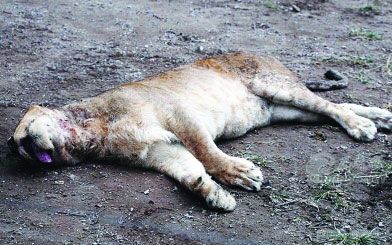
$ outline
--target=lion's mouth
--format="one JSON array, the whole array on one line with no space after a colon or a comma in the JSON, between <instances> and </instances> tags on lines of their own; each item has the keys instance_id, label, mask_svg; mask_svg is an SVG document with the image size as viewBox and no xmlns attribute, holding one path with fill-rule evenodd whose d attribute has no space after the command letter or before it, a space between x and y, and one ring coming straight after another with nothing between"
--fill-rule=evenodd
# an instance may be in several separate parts
<instances>
[{"instance_id":1,"label":"lion's mouth","mask_svg":"<svg viewBox=\"0 0 392 245\"><path fill-rule=\"evenodd\" d=\"M52 163L53 161L52 153L50 150L46 150L41 148L35 144L31 137L27 137L21 140L21 145L27 154L28 154L33 158L37 160L42 163Z\"/></svg>"}]
</instances>

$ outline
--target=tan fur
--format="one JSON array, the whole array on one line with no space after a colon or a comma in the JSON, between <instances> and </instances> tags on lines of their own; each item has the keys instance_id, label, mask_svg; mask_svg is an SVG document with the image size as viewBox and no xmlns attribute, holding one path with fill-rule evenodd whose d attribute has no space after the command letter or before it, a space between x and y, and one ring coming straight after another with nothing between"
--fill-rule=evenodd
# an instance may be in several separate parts
<instances>
[{"instance_id":1,"label":"tan fur","mask_svg":"<svg viewBox=\"0 0 392 245\"><path fill-rule=\"evenodd\" d=\"M39 148L52 152L52 156L56 162L80 162L87 156L101 157L110 156L139 160L130 162L155 169L172 177L202 197L211 207L227 210L233 210L235 206L235 199L210 178L210 174L223 184L240 186L248 190L260 190L263 179L260 169L247 160L226 155L215 145L214 140L221 138L232 138L240 136L254 128L268 125L272 123L289 120L306 121L321 121L327 118L331 118L340 124L356 140L371 141L377 132L377 127L392 130L392 113L382 109L349 104L335 104L322 99L306 89L293 73L272 57L261 57L240 53L234 53L201 60L149 78L139 82L128 83L99 95L55 110L34 106L27 112L16 129L14 136L20 152L25 158L35 158L25 151L22 142L24 138L31 137Z\"/></svg>"}]
</instances>

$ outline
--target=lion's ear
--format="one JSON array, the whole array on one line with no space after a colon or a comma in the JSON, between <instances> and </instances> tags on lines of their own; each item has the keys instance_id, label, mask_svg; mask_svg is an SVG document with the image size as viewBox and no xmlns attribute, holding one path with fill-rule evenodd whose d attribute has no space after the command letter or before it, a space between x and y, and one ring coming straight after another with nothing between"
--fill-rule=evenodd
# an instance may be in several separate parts
<instances>
[{"instance_id":1,"label":"lion's ear","mask_svg":"<svg viewBox=\"0 0 392 245\"><path fill-rule=\"evenodd\" d=\"M42 107L37 105L33 105L29 107L31 108L28 109L28 112L40 111L42 108Z\"/></svg>"}]
</instances>

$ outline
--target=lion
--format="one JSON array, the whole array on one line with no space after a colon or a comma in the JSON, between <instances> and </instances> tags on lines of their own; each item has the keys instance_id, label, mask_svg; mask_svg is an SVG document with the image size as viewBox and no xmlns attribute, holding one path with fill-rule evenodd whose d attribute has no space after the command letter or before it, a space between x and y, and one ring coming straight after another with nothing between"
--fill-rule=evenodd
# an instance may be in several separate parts
<instances>
[{"instance_id":1,"label":"lion","mask_svg":"<svg viewBox=\"0 0 392 245\"><path fill-rule=\"evenodd\" d=\"M130 164L152 169L170 176L192 192L203 198L209 207L226 211L233 211L236 205L236 199L216 182L253 191L259 191L263 183L263 176L260 168L248 160L227 155L216 146L215 139L231 139L241 136L253 129L281 122L323 123L331 119L339 124L350 136L359 141L373 141L378 129L390 131L392 127L392 113L384 109L353 104L336 104L323 99L306 88L294 74L275 58L237 52L212 57L173 69L137 82L128 83L93 97L55 109L51 109L34 105L29 108L16 128L10 141L15 144L20 156L43 163L79 163L89 157L99 158L112 157L128 160Z\"/></svg>"}]
</instances>

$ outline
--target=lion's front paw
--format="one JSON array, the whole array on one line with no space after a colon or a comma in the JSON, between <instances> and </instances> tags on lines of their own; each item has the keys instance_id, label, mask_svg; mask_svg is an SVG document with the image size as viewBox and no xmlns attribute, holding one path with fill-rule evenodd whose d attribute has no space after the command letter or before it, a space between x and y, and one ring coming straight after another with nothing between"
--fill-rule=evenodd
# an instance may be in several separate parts
<instances>
[{"instance_id":1,"label":"lion's front paw","mask_svg":"<svg viewBox=\"0 0 392 245\"><path fill-rule=\"evenodd\" d=\"M236 202L233 196L228 192L218 185L216 185L216 189L212 191L207 195L206 200L208 206L212 208L227 211L233 211L236 205Z\"/></svg>"},{"instance_id":2,"label":"lion's front paw","mask_svg":"<svg viewBox=\"0 0 392 245\"><path fill-rule=\"evenodd\" d=\"M263 176L261 170L251 162L247 160L240 158L233 157L231 163L227 165L227 168L222 170L215 175L220 181L226 184L237 186L239 186L247 190L256 191L260 191L263 180Z\"/></svg>"},{"instance_id":3,"label":"lion's front paw","mask_svg":"<svg viewBox=\"0 0 392 245\"><path fill-rule=\"evenodd\" d=\"M377 132L376 124L372 122L372 120L362 117L358 116L356 117L351 119L349 129L348 127L347 131L351 136L357 140L366 142L371 141L374 139Z\"/></svg>"}]
</instances>

